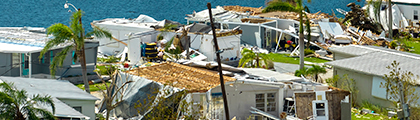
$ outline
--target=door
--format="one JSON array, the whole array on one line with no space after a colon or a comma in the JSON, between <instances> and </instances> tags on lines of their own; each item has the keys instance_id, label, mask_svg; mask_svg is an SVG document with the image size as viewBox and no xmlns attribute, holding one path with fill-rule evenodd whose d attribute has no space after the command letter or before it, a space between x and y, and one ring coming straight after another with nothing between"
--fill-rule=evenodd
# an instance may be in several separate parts
<instances>
[{"instance_id":1,"label":"door","mask_svg":"<svg viewBox=\"0 0 420 120\"><path fill-rule=\"evenodd\" d=\"M312 101L313 109L313 115L315 119L316 120L328 120L328 101L326 100L319 100L317 101Z\"/></svg>"},{"instance_id":2,"label":"door","mask_svg":"<svg viewBox=\"0 0 420 120\"><path fill-rule=\"evenodd\" d=\"M29 58L30 57L26 56L23 52L21 55L22 55L21 59L22 57L22 64L21 62L22 68L21 67L22 70L22 75L28 75L29 69L29 60L28 62Z\"/></svg>"}]
</instances>

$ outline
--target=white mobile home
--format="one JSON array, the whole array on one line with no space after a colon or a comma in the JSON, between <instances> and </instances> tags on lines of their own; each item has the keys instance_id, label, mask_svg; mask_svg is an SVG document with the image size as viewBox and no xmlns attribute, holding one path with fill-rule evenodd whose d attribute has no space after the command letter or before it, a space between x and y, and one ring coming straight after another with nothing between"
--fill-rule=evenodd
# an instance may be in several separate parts
<instances>
[{"instance_id":1,"label":"white mobile home","mask_svg":"<svg viewBox=\"0 0 420 120\"><path fill-rule=\"evenodd\" d=\"M45 42L50 39L45 32L45 29L39 29L33 30L29 27L4 27L0 29L0 59L0 76L12 76L31 77L36 74L46 74L45 77L48 78L50 77L50 71L49 67L54 57L58 53L67 45L63 44L65 45L56 46L46 53L42 59L39 59L40 52L43 48L45 46ZM74 50L68 53L63 63L63 67L57 69L55 76L65 77L70 76L81 75L81 69L80 64L77 60L75 63L72 59L74 55ZM95 69L96 61L97 50L99 43L95 41L89 41L85 40L85 52L86 56L87 68L88 73L94 73L93 70Z\"/></svg>"}]
</instances>

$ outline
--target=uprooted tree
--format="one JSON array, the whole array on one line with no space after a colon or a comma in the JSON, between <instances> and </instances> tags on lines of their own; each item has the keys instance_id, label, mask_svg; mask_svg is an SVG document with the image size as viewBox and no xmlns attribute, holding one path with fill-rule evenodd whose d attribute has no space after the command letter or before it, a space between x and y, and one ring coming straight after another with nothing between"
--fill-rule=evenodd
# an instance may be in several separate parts
<instances>
[{"instance_id":1,"label":"uprooted tree","mask_svg":"<svg viewBox=\"0 0 420 120\"><path fill-rule=\"evenodd\" d=\"M359 6L361 5L357 5L354 3L350 3L346 6L351 8L351 12L350 10L345 16L345 20L341 21L343 23L347 21L349 19L352 26L360 28L362 30L369 30L377 34L380 34L382 31L383 30L381 25L377 22L375 22L367 17L365 10L364 10Z\"/></svg>"},{"instance_id":2,"label":"uprooted tree","mask_svg":"<svg viewBox=\"0 0 420 120\"><path fill-rule=\"evenodd\" d=\"M190 95L188 90L183 90L171 87L174 85L170 84L171 85L164 85L160 88L156 88L152 94L147 95L147 98L142 100L138 100L134 107L136 108L138 112L142 117L142 119L155 120L172 120L183 119L188 120L199 119L203 119L203 117L198 110L193 107L193 101L189 99Z\"/></svg>"},{"instance_id":3,"label":"uprooted tree","mask_svg":"<svg viewBox=\"0 0 420 120\"><path fill-rule=\"evenodd\" d=\"M119 104L123 102L124 94L126 92L127 88L125 86L134 81L130 80L129 81L127 77L126 81L120 86L118 86L116 77L121 74L117 74L118 70L115 70L114 73L109 75L111 82L108 86L103 78L101 78L103 83L106 87L105 91L104 89L103 91L99 86L95 86L100 89L104 98L103 99L105 105L101 106L106 108L106 120L109 120L111 111L112 110L118 106ZM100 75L99 73L96 74ZM117 95L120 94L119 96Z\"/></svg>"}]
</instances>

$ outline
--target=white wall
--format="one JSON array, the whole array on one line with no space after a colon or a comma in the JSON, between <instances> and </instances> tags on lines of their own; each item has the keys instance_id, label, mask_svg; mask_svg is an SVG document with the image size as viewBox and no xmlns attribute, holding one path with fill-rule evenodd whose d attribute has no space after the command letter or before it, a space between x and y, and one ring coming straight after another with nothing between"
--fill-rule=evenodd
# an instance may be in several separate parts
<instances>
[{"instance_id":1,"label":"white wall","mask_svg":"<svg viewBox=\"0 0 420 120\"><path fill-rule=\"evenodd\" d=\"M65 103L71 107L82 107L82 111L81 113L91 118L90 119L90 120L94 120L96 119L95 116L96 116L95 113L95 100L82 100L66 99L60 99L60 98L58 99Z\"/></svg>"},{"instance_id":2,"label":"white wall","mask_svg":"<svg viewBox=\"0 0 420 120\"><path fill-rule=\"evenodd\" d=\"M219 49L231 48L235 48L232 50L226 50L222 53L220 55L222 61L224 61L227 59L233 58L237 57L238 59L241 57L240 54L240 36L242 35L230 35L232 36L219 37L217 38L218 42ZM201 44L199 48L199 52L203 53L208 59L206 60L211 61L216 61L217 57L216 56L216 51L214 48L213 36L211 35L204 35L202 38L198 39L198 36L194 42L201 39Z\"/></svg>"},{"instance_id":3,"label":"white wall","mask_svg":"<svg viewBox=\"0 0 420 120\"><path fill-rule=\"evenodd\" d=\"M123 40L128 39L128 36L127 36L130 32L133 33L141 32L153 30L155 29L151 28L134 26L124 26L116 24L101 24L99 23L95 25L97 26L104 29L110 31L113 37L126 43L128 42ZM99 41L100 41L100 46L97 50L103 52L101 53L114 54L116 50L122 52L125 46L125 45L118 42L112 39L111 40L107 38L103 38L99 39L95 39ZM101 46L105 44L108 44L105 46ZM109 43L113 43L114 44L109 44Z\"/></svg>"},{"instance_id":4,"label":"white wall","mask_svg":"<svg viewBox=\"0 0 420 120\"><path fill-rule=\"evenodd\" d=\"M343 75L347 74L349 79L354 79L356 83L356 86L358 91L356 101L360 106L363 101L367 101L371 103L376 105L380 105L384 107L391 107L392 103L389 101L385 99L381 98L384 94L380 91L373 91L376 90L383 90L378 88L378 80L379 82L382 80L375 78L375 82L373 82L374 76L362 73L353 71L351 71L339 68L334 68L334 75L338 75L343 78ZM338 81L338 85L339 85L343 84L341 82L343 81ZM375 96L371 94L379 94ZM374 86L375 84L375 88L371 88ZM375 76L375 77L379 77L377 76Z\"/></svg>"},{"instance_id":5,"label":"white wall","mask_svg":"<svg viewBox=\"0 0 420 120\"><path fill-rule=\"evenodd\" d=\"M265 86L267 85L246 84L238 83L234 83L231 85L225 85L229 107L229 110L230 118L233 118L235 115L237 120L245 120L251 115L250 110L249 112L251 106L254 107L256 106L255 98L256 94L265 93L276 93L276 111L272 112L266 112L278 117L279 115L283 110L283 103L284 105L283 98L283 89L273 85ZM218 87L212 89L210 93L221 93L221 89L219 85Z\"/></svg>"},{"instance_id":6,"label":"white wall","mask_svg":"<svg viewBox=\"0 0 420 120\"><path fill-rule=\"evenodd\" d=\"M398 4L399 7L401 11L407 19L407 20L409 19L413 21L414 20L413 15L413 10L417 10L419 13L418 12L419 19L417 20L415 21L418 22L418 20L420 20L420 9L419 5L420 6L419 4L418 6L410 5Z\"/></svg>"}]
</instances>

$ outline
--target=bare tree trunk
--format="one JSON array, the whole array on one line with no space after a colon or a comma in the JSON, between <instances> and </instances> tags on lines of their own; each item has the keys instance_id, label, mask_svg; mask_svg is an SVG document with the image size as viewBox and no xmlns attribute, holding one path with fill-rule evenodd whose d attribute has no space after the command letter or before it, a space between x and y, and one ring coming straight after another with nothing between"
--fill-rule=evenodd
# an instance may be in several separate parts
<instances>
[{"instance_id":1,"label":"bare tree trunk","mask_svg":"<svg viewBox=\"0 0 420 120\"><path fill-rule=\"evenodd\" d=\"M388 0L388 13L389 17L388 15L389 19L389 38L392 39L393 38L393 34L392 31L393 33L392 28L393 30L392 25L392 19L393 21L392 14L392 7L391 0Z\"/></svg>"},{"instance_id":2,"label":"bare tree trunk","mask_svg":"<svg viewBox=\"0 0 420 120\"><path fill-rule=\"evenodd\" d=\"M82 70L82 74L85 90L86 92L90 94L90 89L87 77L87 71L86 62L85 53L84 46L82 46L82 49L80 51L80 57L79 57Z\"/></svg>"},{"instance_id":3,"label":"bare tree trunk","mask_svg":"<svg viewBox=\"0 0 420 120\"><path fill-rule=\"evenodd\" d=\"M255 53L257 54L256 64L257 64L256 68L259 68L259 53Z\"/></svg>"},{"instance_id":4,"label":"bare tree trunk","mask_svg":"<svg viewBox=\"0 0 420 120\"><path fill-rule=\"evenodd\" d=\"M82 74L85 90L86 92L90 94L90 89L87 77L86 58L85 60L85 47L83 43L79 52L81 54L79 54L80 56L79 57L82 70ZM80 35L80 36L83 40L84 43L84 28L82 26L81 29L82 27L82 31ZM80 25L84 25L82 23L82 16L80 16L79 21ZM79 7L78 11L82 10Z\"/></svg>"},{"instance_id":5,"label":"bare tree trunk","mask_svg":"<svg viewBox=\"0 0 420 120\"><path fill-rule=\"evenodd\" d=\"M299 51L300 65L299 69L302 70L304 67L304 41L303 26L303 15L301 10L300 12L300 17L299 15L300 22L299 37Z\"/></svg>"},{"instance_id":6,"label":"bare tree trunk","mask_svg":"<svg viewBox=\"0 0 420 120\"><path fill-rule=\"evenodd\" d=\"M106 114L106 120L109 120L110 111L111 110L107 109ZM108 106L107 105L107 107L108 107Z\"/></svg>"}]
</instances>

